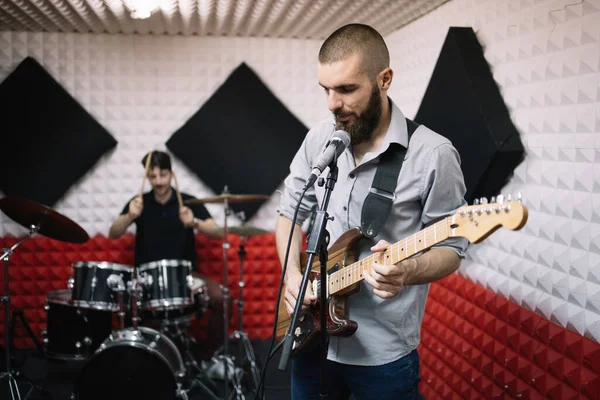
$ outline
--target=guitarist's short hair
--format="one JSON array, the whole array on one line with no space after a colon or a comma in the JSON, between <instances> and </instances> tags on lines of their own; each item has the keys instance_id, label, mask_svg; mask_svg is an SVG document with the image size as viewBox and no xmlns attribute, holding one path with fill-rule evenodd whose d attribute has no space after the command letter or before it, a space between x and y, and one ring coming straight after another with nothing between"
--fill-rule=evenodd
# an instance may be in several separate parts
<instances>
[{"instance_id":1,"label":"guitarist's short hair","mask_svg":"<svg viewBox=\"0 0 600 400\"><path fill-rule=\"evenodd\" d=\"M320 49L318 58L320 64L328 64L342 60L356 53L361 55L363 72L373 79L380 72L385 68L389 67L390 61L389 51L383 38L378 31L368 25L360 24L348 24L336 30L325 40Z\"/></svg>"}]
</instances>

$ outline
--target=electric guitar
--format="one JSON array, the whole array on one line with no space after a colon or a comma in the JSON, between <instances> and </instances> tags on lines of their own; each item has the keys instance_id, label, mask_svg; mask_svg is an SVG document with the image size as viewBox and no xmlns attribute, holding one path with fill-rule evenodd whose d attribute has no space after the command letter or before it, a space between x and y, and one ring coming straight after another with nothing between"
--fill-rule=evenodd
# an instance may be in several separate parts
<instances>
[{"instance_id":1,"label":"electric guitar","mask_svg":"<svg viewBox=\"0 0 600 400\"><path fill-rule=\"evenodd\" d=\"M487 203L486 198L481 205L477 200L475 205L462 207L453 215L445 218L430 226L389 246L385 251L373 254L359 261L354 246L362 236L359 228L354 228L344 233L328 250L327 271L327 297L328 301L327 330L328 335L337 336L351 336L358 327L357 322L347 319L347 297L359 290L362 272L370 270L374 262L382 264L395 264L446 240L455 237L464 237L472 243L479 243L502 226L511 230L519 230L526 224L529 210L519 201L510 201L510 195L505 203L499 195L499 202ZM293 336L292 356L306 349L317 339L320 329L320 305L318 300L299 320ZM291 318L286 309L284 301L285 285L281 292L276 331L276 339L281 340L285 335L291 322ZM310 272L311 287L315 295L320 299L320 263L316 256ZM309 256L303 252L300 263L304 267Z\"/></svg>"}]
</instances>

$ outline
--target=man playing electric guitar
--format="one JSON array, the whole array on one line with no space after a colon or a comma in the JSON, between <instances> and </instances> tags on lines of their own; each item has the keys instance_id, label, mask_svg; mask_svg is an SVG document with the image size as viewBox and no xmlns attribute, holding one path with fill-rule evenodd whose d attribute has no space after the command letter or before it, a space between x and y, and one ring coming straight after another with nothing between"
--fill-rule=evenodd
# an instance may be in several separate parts
<instances>
[{"instance_id":1,"label":"man playing electric guitar","mask_svg":"<svg viewBox=\"0 0 600 400\"><path fill-rule=\"evenodd\" d=\"M332 118L318 124L309 132L291 164L280 206L280 213L276 230L277 249L283 265L284 257L295 208L308 175L336 128L349 132L351 144L338 159L339 176L327 210L333 219L326 224L333 244L345 231L360 226L364 202L370 192L381 157L386 151L404 148L405 156L393 192L390 212L377 235L370 239L362 236L355 245L359 259L384 250L392 243L409 236L451 214L464 204L465 186L458 153L449 140L423 126L418 126L409 139L407 120L387 95L392 83L393 73L389 66L389 53L383 38L372 28L364 25L352 24L338 29L323 44L319 52L318 75ZM429 284L456 271L468 243L465 239L452 238L397 264L376 263L366 270L358 292L348 296L347 309L349 318L357 322L359 328L349 337L330 336L328 353L329 399L347 398L352 392L357 400L418 399L419 359L416 349L420 340L420 331ZM293 312L302 277L300 258L302 236L300 227L308 216L312 207L323 198L323 187L310 188L302 202L292 244L285 282L284 302L289 314ZM308 354L292 359L292 396L294 400L319 398L320 384L320 360ZM307 311L317 298L309 287L304 299L303 310Z\"/></svg>"}]
</instances>

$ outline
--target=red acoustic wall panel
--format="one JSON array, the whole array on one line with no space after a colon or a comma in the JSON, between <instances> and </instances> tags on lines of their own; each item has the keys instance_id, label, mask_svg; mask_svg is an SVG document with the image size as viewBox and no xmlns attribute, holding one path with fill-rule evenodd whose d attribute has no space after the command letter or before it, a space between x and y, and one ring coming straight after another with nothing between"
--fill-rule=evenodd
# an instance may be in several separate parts
<instances>
[{"instance_id":1,"label":"red acoustic wall panel","mask_svg":"<svg viewBox=\"0 0 600 400\"><path fill-rule=\"evenodd\" d=\"M600 399L600 348L599 344L555 324L457 275L452 275L431 286L422 332L422 341L419 349L423 362L421 390L426 398L497 399L513 398L524 399L580 399L585 398Z\"/></svg>"},{"instance_id":2,"label":"red acoustic wall panel","mask_svg":"<svg viewBox=\"0 0 600 400\"><path fill-rule=\"evenodd\" d=\"M21 309L32 329L40 338L46 324L46 314L44 310L47 295L50 291L67 289L67 282L71 274L71 264L81 261L104 261L129 265L133 265L134 255L134 237L129 234L117 240L113 240L97 235L84 244L72 244L41 237L35 237L26 241L16 249L10 260L9 275L12 307ZM281 269L275 249L274 235L263 235L246 239L244 245L246 255L244 261L244 329L251 338L267 338L271 336L278 287L281 274ZM222 242L197 236L198 271L222 284L224 259ZM239 297L239 260L240 240L239 236L229 235L230 247L228 251L228 284L232 298L236 301ZM33 343L21 323L17 320L14 343L18 347L32 347ZM233 303L230 325L232 331L238 328L238 317L237 306ZM2 238L1 243L2 247L9 247L16 243L16 238ZM207 333L202 331L206 321L200 321L198 331L194 333L201 337ZM0 323L4 325L4 314L0 313ZM0 282L3 286L3 273ZM3 341L4 331L0 335Z\"/></svg>"},{"instance_id":3,"label":"red acoustic wall panel","mask_svg":"<svg viewBox=\"0 0 600 400\"><path fill-rule=\"evenodd\" d=\"M422 339L419 349L422 360L421 392L430 399L600 399L600 344L559 326L541 316L523 308L455 274L432 285L423 322ZM10 261L9 273L13 306L22 309L27 320L40 339L46 324L45 299L49 291L66 289L72 263L80 261L105 261L133 265L134 236L128 235L116 241L98 235L84 244L76 245L39 237L28 240L16 250ZM244 262L244 329L252 339L265 339L271 336L278 290L281 273L273 235L251 237L244 243L246 254ZM197 236L197 247L200 272L222 284L223 278L223 242ZM233 299L239 299L239 262L240 238L231 234L228 252L228 282ZM15 343L16 347L32 347L33 343L23 326L17 321ZM200 340L208 334L205 316L194 327L193 334ZM237 309L234 303L230 321L231 331L237 329ZM17 241L13 238L0 239L1 247L9 247ZM0 312L0 324L4 324L4 314ZM0 280L3 286L3 273Z\"/></svg>"}]
</instances>

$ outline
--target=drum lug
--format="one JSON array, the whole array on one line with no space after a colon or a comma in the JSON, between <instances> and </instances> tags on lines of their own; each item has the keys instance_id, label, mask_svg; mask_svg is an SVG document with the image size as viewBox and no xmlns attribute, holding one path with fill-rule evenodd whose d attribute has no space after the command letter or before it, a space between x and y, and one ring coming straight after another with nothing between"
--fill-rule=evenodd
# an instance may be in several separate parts
<instances>
[{"instance_id":1,"label":"drum lug","mask_svg":"<svg viewBox=\"0 0 600 400\"><path fill-rule=\"evenodd\" d=\"M45 337L47 336L47 330L43 330L41 333L42 336Z\"/></svg>"},{"instance_id":2,"label":"drum lug","mask_svg":"<svg viewBox=\"0 0 600 400\"><path fill-rule=\"evenodd\" d=\"M153 283L153 279L152 275L144 273L143 273L138 277L140 284L147 288L151 287Z\"/></svg>"},{"instance_id":3,"label":"drum lug","mask_svg":"<svg viewBox=\"0 0 600 400\"><path fill-rule=\"evenodd\" d=\"M192 275L187 275L186 277L188 288L192 289L193 288L194 280Z\"/></svg>"},{"instance_id":4,"label":"drum lug","mask_svg":"<svg viewBox=\"0 0 600 400\"><path fill-rule=\"evenodd\" d=\"M82 345L80 341L76 341L75 344L76 349L80 350L79 349L83 346Z\"/></svg>"},{"instance_id":5,"label":"drum lug","mask_svg":"<svg viewBox=\"0 0 600 400\"><path fill-rule=\"evenodd\" d=\"M49 342L49 339L48 338L44 338L43 341L43 342L46 346Z\"/></svg>"},{"instance_id":6,"label":"drum lug","mask_svg":"<svg viewBox=\"0 0 600 400\"><path fill-rule=\"evenodd\" d=\"M44 311L47 312L49 311L50 306L49 305L45 305L44 307Z\"/></svg>"},{"instance_id":7,"label":"drum lug","mask_svg":"<svg viewBox=\"0 0 600 400\"><path fill-rule=\"evenodd\" d=\"M69 277L67 284L67 288L71 291L73 290L74 286L74 279L72 276L70 279Z\"/></svg>"},{"instance_id":8,"label":"drum lug","mask_svg":"<svg viewBox=\"0 0 600 400\"><path fill-rule=\"evenodd\" d=\"M85 337L84 337L83 341L86 346L90 346L92 343L92 341L89 336L88 338L87 336Z\"/></svg>"}]
</instances>

